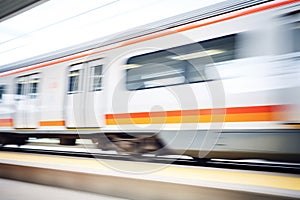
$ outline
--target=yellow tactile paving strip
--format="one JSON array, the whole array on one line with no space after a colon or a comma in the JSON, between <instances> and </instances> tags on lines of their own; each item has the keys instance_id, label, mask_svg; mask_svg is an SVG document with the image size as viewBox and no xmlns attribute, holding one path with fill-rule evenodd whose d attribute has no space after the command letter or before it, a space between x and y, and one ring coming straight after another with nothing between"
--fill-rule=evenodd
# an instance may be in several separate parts
<instances>
[{"instance_id":1,"label":"yellow tactile paving strip","mask_svg":"<svg viewBox=\"0 0 300 200\"><path fill-rule=\"evenodd\" d=\"M153 165L159 166L157 164L128 162L107 160L103 161L99 161L95 159L87 159L51 156L16 153L6 152L0 152L0 163L4 163L8 161L12 162L14 161L20 163L34 163L38 165L49 166L60 166L66 169L83 168L93 171L98 170L109 173L113 172L115 167L118 165L117 174L122 174L119 169L130 172L136 168L148 170L147 176L163 177L168 178L182 179L194 181L209 182L214 182L224 184L232 184L253 186L295 191L300 192L300 175L286 174L265 173L236 170L228 170L208 168L198 167L185 167L169 165L162 167L153 167ZM123 172L128 175L129 173Z\"/></svg>"}]
</instances>

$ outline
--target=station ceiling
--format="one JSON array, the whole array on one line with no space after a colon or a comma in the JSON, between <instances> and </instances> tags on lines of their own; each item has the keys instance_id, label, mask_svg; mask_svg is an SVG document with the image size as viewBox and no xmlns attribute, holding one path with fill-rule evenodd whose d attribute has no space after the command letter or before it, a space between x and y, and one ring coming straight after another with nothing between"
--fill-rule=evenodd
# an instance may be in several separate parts
<instances>
[{"instance_id":1,"label":"station ceiling","mask_svg":"<svg viewBox=\"0 0 300 200\"><path fill-rule=\"evenodd\" d=\"M28 10L45 2L49 0L0 0L0 22L1 22L19 14Z\"/></svg>"}]
</instances>

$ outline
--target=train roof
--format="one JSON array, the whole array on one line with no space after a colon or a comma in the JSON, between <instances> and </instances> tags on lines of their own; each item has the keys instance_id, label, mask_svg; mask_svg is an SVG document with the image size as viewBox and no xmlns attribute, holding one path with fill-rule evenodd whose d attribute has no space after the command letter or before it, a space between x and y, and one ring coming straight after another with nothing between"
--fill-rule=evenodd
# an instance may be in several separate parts
<instances>
[{"instance_id":1,"label":"train roof","mask_svg":"<svg viewBox=\"0 0 300 200\"><path fill-rule=\"evenodd\" d=\"M48 53L40 55L27 59L0 66L0 73L25 67L64 57L96 48L136 38L143 36L172 28L178 26L209 18L235 11L257 5L268 2L275 1L273 0L227 0L227 1L218 3L213 5L198 9L182 14L178 15L155 22L137 27L126 31L97 39L92 40L88 42L58 50Z\"/></svg>"}]
</instances>

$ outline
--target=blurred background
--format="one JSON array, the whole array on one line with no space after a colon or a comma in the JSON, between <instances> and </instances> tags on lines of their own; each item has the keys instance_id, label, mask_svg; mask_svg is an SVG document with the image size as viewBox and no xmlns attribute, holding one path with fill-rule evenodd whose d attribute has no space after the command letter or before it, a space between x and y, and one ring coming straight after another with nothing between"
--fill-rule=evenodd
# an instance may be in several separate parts
<instances>
[{"instance_id":1,"label":"blurred background","mask_svg":"<svg viewBox=\"0 0 300 200\"><path fill-rule=\"evenodd\" d=\"M176 15L190 11L216 3L221 2L221 0L182 1L178 0L166 0L162 1L158 0L138 1L140 0L88 0L90 1L75 0L71 2L66 0L51 0L45 1L40 5L13 17L5 20L0 23L0 66L6 64L20 60L71 46L116 33L135 27Z\"/></svg>"}]
</instances>

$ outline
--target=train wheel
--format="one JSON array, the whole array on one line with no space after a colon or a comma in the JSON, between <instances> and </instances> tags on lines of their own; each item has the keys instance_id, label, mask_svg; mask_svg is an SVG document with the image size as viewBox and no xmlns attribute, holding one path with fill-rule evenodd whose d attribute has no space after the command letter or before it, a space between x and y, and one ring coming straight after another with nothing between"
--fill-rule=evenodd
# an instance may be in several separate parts
<instances>
[{"instance_id":1,"label":"train wheel","mask_svg":"<svg viewBox=\"0 0 300 200\"><path fill-rule=\"evenodd\" d=\"M76 143L76 139L64 138L60 138L60 145L75 145Z\"/></svg>"},{"instance_id":2,"label":"train wheel","mask_svg":"<svg viewBox=\"0 0 300 200\"><path fill-rule=\"evenodd\" d=\"M4 145L4 140L1 136L0 139L0 148L4 146L5 144Z\"/></svg>"},{"instance_id":3,"label":"train wheel","mask_svg":"<svg viewBox=\"0 0 300 200\"><path fill-rule=\"evenodd\" d=\"M16 141L15 140L16 145L20 146L26 144L27 142L26 143L27 138L19 137L21 138L17 138L15 139Z\"/></svg>"}]
</instances>

